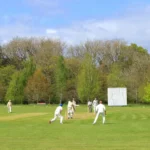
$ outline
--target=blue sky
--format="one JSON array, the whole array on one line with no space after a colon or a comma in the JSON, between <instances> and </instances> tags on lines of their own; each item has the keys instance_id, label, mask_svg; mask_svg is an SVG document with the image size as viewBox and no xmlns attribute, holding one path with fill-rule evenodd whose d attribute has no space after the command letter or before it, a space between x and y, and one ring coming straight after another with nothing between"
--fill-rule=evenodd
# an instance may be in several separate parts
<instances>
[{"instance_id":1,"label":"blue sky","mask_svg":"<svg viewBox=\"0 0 150 150\"><path fill-rule=\"evenodd\" d=\"M85 0L0 0L1 4L0 13L0 42L5 43L17 36L22 37L42 37L57 38L70 44L74 44L83 42L87 40L91 40L98 39L103 40L120 39L124 40L128 43L134 42L150 50L150 46L149 42L150 36L150 0Z\"/></svg>"}]
</instances>

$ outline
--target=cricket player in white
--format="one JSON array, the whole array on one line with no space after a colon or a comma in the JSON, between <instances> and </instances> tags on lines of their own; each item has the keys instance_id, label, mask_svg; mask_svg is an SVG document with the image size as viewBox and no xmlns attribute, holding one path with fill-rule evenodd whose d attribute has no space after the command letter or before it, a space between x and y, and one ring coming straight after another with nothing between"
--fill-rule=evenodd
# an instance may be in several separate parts
<instances>
[{"instance_id":1,"label":"cricket player in white","mask_svg":"<svg viewBox=\"0 0 150 150\"><path fill-rule=\"evenodd\" d=\"M73 98L72 102L74 106L74 112L76 109L76 107L80 105L77 105L75 99Z\"/></svg>"},{"instance_id":2,"label":"cricket player in white","mask_svg":"<svg viewBox=\"0 0 150 150\"><path fill-rule=\"evenodd\" d=\"M89 100L87 104L88 106L88 111L91 112L92 112L92 102Z\"/></svg>"},{"instance_id":3,"label":"cricket player in white","mask_svg":"<svg viewBox=\"0 0 150 150\"><path fill-rule=\"evenodd\" d=\"M94 125L96 123L99 116L100 115L102 115L102 121L104 125L105 121L106 109L105 107L102 103L102 101L100 101L100 104L96 106L96 115L95 119L93 123Z\"/></svg>"},{"instance_id":4,"label":"cricket player in white","mask_svg":"<svg viewBox=\"0 0 150 150\"><path fill-rule=\"evenodd\" d=\"M98 102L96 98L93 100L93 108L95 114L96 112L96 107L98 104Z\"/></svg>"},{"instance_id":5,"label":"cricket player in white","mask_svg":"<svg viewBox=\"0 0 150 150\"><path fill-rule=\"evenodd\" d=\"M63 109L62 106L64 105L60 104L61 105L57 107L54 114L54 118L49 121L49 123L51 123L57 119L58 116L60 119L60 123L63 124L63 115L62 117L61 113Z\"/></svg>"},{"instance_id":6,"label":"cricket player in white","mask_svg":"<svg viewBox=\"0 0 150 150\"><path fill-rule=\"evenodd\" d=\"M10 99L7 104L8 112L9 113L13 112L12 111L12 103Z\"/></svg>"},{"instance_id":7,"label":"cricket player in white","mask_svg":"<svg viewBox=\"0 0 150 150\"><path fill-rule=\"evenodd\" d=\"M75 107L73 103L74 102L68 101L68 107L67 105L68 113L68 119L72 118L71 119L73 118L74 110L75 112Z\"/></svg>"}]
</instances>

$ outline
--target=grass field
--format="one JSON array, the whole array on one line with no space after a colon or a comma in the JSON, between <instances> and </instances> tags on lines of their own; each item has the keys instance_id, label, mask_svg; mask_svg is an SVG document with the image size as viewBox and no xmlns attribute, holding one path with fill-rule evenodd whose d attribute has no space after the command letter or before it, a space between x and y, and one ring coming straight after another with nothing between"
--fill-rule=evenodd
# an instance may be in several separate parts
<instances>
[{"instance_id":1,"label":"grass field","mask_svg":"<svg viewBox=\"0 0 150 150\"><path fill-rule=\"evenodd\" d=\"M95 116L92 112L92 114L88 113L85 105L82 105L76 108L77 110L73 120L66 120L66 106L64 106L63 115L65 117L63 125L59 123L59 120L57 120L51 124L48 124L49 119L53 117L53 113L57 105L41 106L30 105L28 106L13 106L13 113L7 113L6 106L0 104L0 150L150 150L150 106L130 105L126 107L107 107L106 124L102 125L102 119L100 116L96 125L92 125Z\"/></svg>"}]
</instances>

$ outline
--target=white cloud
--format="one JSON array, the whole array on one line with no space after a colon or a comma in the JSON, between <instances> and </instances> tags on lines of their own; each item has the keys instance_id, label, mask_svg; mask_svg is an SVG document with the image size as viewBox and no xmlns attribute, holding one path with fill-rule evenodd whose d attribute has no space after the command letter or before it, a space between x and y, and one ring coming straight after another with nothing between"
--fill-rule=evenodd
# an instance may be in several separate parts
<instances>
[{"instance_id":1,"label":"white cloud","mask_svg":"<svg viewBox=\"0 0 150 150\"><path fill-rule=\"evenodd\" d=\"M50 28L52 27L46 28L32 25L32 17L30 18L26 17L26 21L24 22L16 19L16 23L14 23L6 25L0 25L0 41L8 41L12 39L12 38L16 36L25 37L32 37L30 36L40 37L59 38L64 41L65 41L70 44L74 44L78 43L83 42L86 40L101 39L99 40L116 39L122 39L128 42L129 43L133 42L146 48L150 50L150 46L149 42L150 36L150 22L149 18L150 14L150 6L140 9L139 13L136 9L136 11L131 13L131 12L126 13L126 15L121 17L115 17L110 19L100 20L95 19L78 22L75 23L69 26L57 28ZM31 24L25 23L26 22L28 22L28 20L31 20ZM8 20L8 16L5 17L5 19Z\"/></svg>"},{"instance_id":2,"label":"white cloud","mask_svg":"<svg viewBox=\"0 0 150 150\"><path fill-rule=\"evenodd\" d=\"M61 28L57 29L57 36L64 40L69 39L69 43L78 43L84 41L88 39L98 39L102 40L111 39L122 39L128 42L129 43L136 43L148 49L150 49L149 38L150 40L150 22L149 18L150 14L150 7L146 7L146 8L139 12L134 13L130 14L130 12L121 18L115 18L103 20L92 20L75 23L74 25L65 28ZM51 34L47 33L48 35L52 36Z\"/></svg>"},{"instance_id":3,"label":"white cloud","mask_svg":"<svg viewBox=\"0 0 150 150\"><path fill-rule=\"evenodd\" d=\"M30 25L18 23L15 23L15 24L0 26L0 43L3 44L4 44L8 42L14 38L15 37L44 37L43 30L44 29L36 28L36 29L30 26Z\"/></svg>"},{"instance_id":4,"label":"white cloud","mask_svg":"<svg viewBox=\"0 0 150 150\"><path fill-rule=\"evenodd\" d=\"M56 30L52 29L46 29L46 33L49 34L56 34L58 32Z\"/></svg>"}]
</instances>

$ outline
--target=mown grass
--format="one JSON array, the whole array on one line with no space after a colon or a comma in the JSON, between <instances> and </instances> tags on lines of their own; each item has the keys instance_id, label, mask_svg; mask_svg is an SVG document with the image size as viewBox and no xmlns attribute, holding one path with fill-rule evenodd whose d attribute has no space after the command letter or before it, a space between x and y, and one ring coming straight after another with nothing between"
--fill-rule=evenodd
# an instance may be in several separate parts
<instances>
[{"instance_id":1,"label":"mown grass","mask_svg":"<svg viewBox=\"0 0 150 150\"><path fill-rule=\"evenodd\" d=\"M51 124L48 124L49 119L53 118L53 115L56 105L40 106L36 105L22 106L13 106L13 113L7 113L6 106L2 105L0 107L0 150L150 150L150 106L138 105L139 106L131 105L124 107L107 107L106 124L102 125L102 119L100 116L96 125L92 125L95 116L92 112L92 114L87 112L87 107L84 105L79 106L74 117L71 121L66 118L66 106L64 106L63 114L64 118L64 125L59 124L59 120L57 120Z\"/></svg>"}]
</instances>

